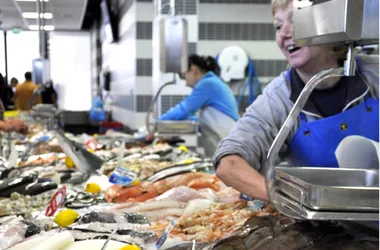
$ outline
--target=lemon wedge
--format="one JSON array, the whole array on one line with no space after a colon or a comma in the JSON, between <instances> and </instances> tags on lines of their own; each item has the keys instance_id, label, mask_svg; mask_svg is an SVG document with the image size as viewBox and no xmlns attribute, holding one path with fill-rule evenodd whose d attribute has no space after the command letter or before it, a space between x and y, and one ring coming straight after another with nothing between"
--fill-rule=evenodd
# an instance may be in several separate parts
<instances>
[{"instance_id":1,"label":"lemon wedge","mask_svg":"<svg viewBox=\"0 0 380 250\"><path fill-rule=\"evenodd\" d=\"M88 183L85 189L86 192L96 194L100 192L101 190L100 186L98 184L94 183Z\"/></svg>"},{"instance_id":2,"label":"lemon wedge","mask_svg":"<svg viewBox=\"0 0 380 250\"><path fill-rule=\"evenodd\" d=\"M181 162L183 164L191 164L195 162L191 159L186 159Z\"/></svg>"},{"instance_id":3,"label":"lemon wedge","mask_svg":"<svg viewBox=\"0 0 380 250\"><path fill-rule=\"evenodd\" d=\"M71 209L67 209L62 211L57 214L54 220L55 223L61 227L66 227L74 223L75 221L79 216L79 214L75 211Z\"/></svg>"},{"instance_id":4,"label":"lemon wedge","mask_svg":"<svg viewBox=\"0 0 380 250\"><path fill-rule=\"evenodd\" d=\"M135 245L128 245L126 246L125 246L119 249L120 250L141 250L141 248Z\"/></svg>"},{"instance_id":5,"label":"lemon wedge","mask_svg":"<svg viewBox=\"0 0 380 250\"><path fill-rule=\"evenodd\" d=\"M66 167L71 168L75 168L74 162L73 162L71 158L67 157L66 156L65 163Z\"/></svg>"},{"instance_id":6,"label":"lemon wedge","mask_svg":"<svg viewBox=\"0 0 380 250\"><path fill-rule=\"evenodd\" d=\"M187 153L188 152L188 148L186 146L182 145L178 147L179 150L184 152Z\"/></svg>"}]
</instances>

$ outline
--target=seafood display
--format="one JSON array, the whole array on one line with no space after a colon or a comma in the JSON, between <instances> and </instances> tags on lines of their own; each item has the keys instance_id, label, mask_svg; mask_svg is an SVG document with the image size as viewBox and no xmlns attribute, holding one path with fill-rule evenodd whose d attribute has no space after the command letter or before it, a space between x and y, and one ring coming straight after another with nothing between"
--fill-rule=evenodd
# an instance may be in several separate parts
<instances>
[{"instance_id":1,"label":"seafood display","mask_svg":"<svg viewBox=\"0 0 380 250\"><path fill-rule=\"evenodd\" d=\"M124 202L122 201L140 202L157 197L158 196L173 188L181 186L186 186L192 188L196 190L205 188L209 188L215 191L219 191L221 188L221 182L216 176L198 172L196 173L189 173L177 176L172 177L152 183L148 182L142 182L134 186L130 187L126 187L122 185L114 185L103 192L108 202Z\"/></svg>"},{"instance_id":2,"label":"seafood display","mask_svg":"<svg viewBox=\"0 0 380 250\"><path fill-rule=\"evenodd\" d=\"M138 173L138 176L137 176L140 180L144 180L151 176L155 173L166 168L173 166L174 163L169 161L164 161L144 159L126 159L121 162L122 166L123 167L131 171ZM103 165L102 169L101 170L103 174L108 176L108 178L119 164L119 162L117 161L112 161Z\"/></svg>"},{"instance_id":3,"label":"seafood display","mask_svg":"<svg viewBox=\"0 0 380 250\"><path fill-rule=\"evenodd\" d=\"M258 200L244 200L239 192L225 185L216 175L212 164L200 154L193 152L184 146L160 142L152 144L140 138L118 132L98 136L66 134L62 132L48 133L39 125L31 127L31 134L15 140L18 158L12 165L5 163L0 168L0 249L27 250L63 250L92 249L136 250L193 249L201 250L220 249L316 249L378 249L378 231L354 231L339 222L298 221L283 216L273 209L272 205Z\"/></svg>"},{"instance_id":4,"label":"seafood display","mask_svg":"<svg viewBox=\"0 0 380 250\"><path fill-rule=\"evenodd\" d=\"M288 249L297 249L318 250L331 249L354 250L373 250L378 249L379 242L378 238L365 236L358 231L348 231L345 227L333 222L297 221L286 217L269 215L267 216L255 216L248 219L241 229L233 235L212 243L196 243L196 249L207 250L211 249L218 250L226 249L257 250ZM193 244L188 243L175 246L167 249L174 250L189 250L193 249Z\"/></svg>"},{"instance_id":5,"label":"seafood display","mask_svg":"<svg viewBox=\"0 0 380 250\"><path fill-rule=\"evenodd\" d=\"M18 193L12 193L10 198L0 199L0 216L18 215L22 215L31 214L34 212L40 211L45 208L46 204L48 204L54 194L53 192L49 191L50 192L45 192L41 194L32 196L28 195L25 196Z\"/></svg>"}]
</instances>

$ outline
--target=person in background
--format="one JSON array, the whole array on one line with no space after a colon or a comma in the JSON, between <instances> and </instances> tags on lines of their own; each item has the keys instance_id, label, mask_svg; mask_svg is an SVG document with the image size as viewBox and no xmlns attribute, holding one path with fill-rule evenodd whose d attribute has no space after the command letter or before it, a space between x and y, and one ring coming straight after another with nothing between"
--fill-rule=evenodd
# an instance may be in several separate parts
<instances>
[{"instance_id":1,"label":"person in background","mask_svg":"<svg viewBox=\"0 0 380 250\"><path fill-rule=\"evenodd\" d=\"M10 88L8 90L9 92L10 104L14 109L14 89L17 87L18 83L19 83L17 78L13 77L12 79L11 77L10 84Z\"/></svg>"},{"instance_id":2,"label":"person in background","mask_svg":"<svg viewBox=\"0 0 380 250\"><path fill-rule=\"evenodd\" d=\"M33 97L33 93L38 87L37 85L32 82L32 73L30 72L26 72L25 75L25 82L17 85L14 97L14 100L16 108L23 111L28 110L30 110L33 106L34 105L38 103L41 103L41 97L40 95L34 96L36 98L31 98Z\"/></svg>"},{"instance_id":3,"label":"person in background","mask_svg":"<svg viewBox=\"0 0 380 250\"><path fill-rule=\"evenodd\" d=\"M56 106L57 104L57 94L53 86L53 81L50 80L46 85L41 93L42 103L45 104L52 104Z\"/></svg>"},{"instance_id":4,"label":"person in background","mask_svg":"<svg viewBox=\"0 0 380 250\"><path fill-rule=\"evenodd\" d=\"M17 118L12 119L8 120L4 120L4 113L6 110L6 104L7 106L10 100L10 99L8 95L8 91L7 91L9 88L8 84L4 81L4 77L0 72L0 97L1 101L0 106L1 111L0 120L0 131L5 132L12 132L25 133L28 131L28 127L26 123L23 121Z\"/></svg>"},{"instance_id":5,"label":"person in background","mask_svg":"<svg viewBox=\"0 0 380 250\"><path fill-rule=\"evenodd\" d=\"M9 94L9 90L10 88L6 82L2 74L0 72L0 97L3 107L1 107L5 110L3 111L8 110L8 106L10 106L11 102Z\"/></svg>"},{"instance_id":6,"label":"person in background","mask_svg":"<svg viewBox=\"0 0 380 250\"><path fill-rule=\"evenodd\" d=\"M220 140L224 138L239 118L238 109L236 101L233 93L227 84L222 81L218 76L220 70L215 60L211 57L202 57L198 55L192 55L188 57L189 66L186 72L181 73L181 78L185 80L187 86L193 89L191 94L181 102L162 115L158 120L184 120L188 119L200 110L199 120L200 124L200 131L203 135L205 152L207 156L211 157L215 151L216 147Z\"/></svg>"},{"instance_id":7,"label":"person in background","mask_svg":"<svg viewBox=\"0 0 380 250\"><path fill-rule=\"evenodd\" d=\"M288 61L290 68L272 81L264 90L263 94L252 104L247 109L243 117L239 120L226 138L220 142L213 159L217 175L223 182L244 194L262 200L268 200L264 174L267 154L275 138L306 83L316 74L327 69L341 67L344 53L340 55L338 48L323 46L313 46L297 47L294 43L292 36L293 32L293 0L272 0L272 7L277 44ZM279 159L286 160L290 166L331 167L339 167L338 161L337 148L351 136L358 136L367 140L379 141L379 60L378 56L356 55L357 70L354 77L339 77L329 78L318 85L309 98L280 152Z\"/></svg>"}]
</instances>

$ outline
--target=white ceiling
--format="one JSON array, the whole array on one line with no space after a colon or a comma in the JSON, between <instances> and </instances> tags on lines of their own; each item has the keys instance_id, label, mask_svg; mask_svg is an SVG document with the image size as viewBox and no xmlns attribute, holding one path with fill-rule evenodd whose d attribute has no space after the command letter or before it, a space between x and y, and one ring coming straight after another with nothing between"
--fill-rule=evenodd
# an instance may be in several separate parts
<instances>
[{"instance_id":1,"label":"white ceiling","mask_svg":"<svg viewBox=\"0 0 380 250\"><path fill-rule=\"evenodd\" d=\"M45 12L53 13L53 19L46 19L45 25L54 25L56 30L80 30L81 28L87 5L87 2L92 0L49 0L48 2L44 2L45 6ZM1 12L0 17L1 24L0 29L10 29L14 28L29 29L29 25L37 25L37 19L26 19L22 17L22 12L37 12L36 2L25 2L13 0L0 0L0 8Z\"/></svg>"}]
</instances>

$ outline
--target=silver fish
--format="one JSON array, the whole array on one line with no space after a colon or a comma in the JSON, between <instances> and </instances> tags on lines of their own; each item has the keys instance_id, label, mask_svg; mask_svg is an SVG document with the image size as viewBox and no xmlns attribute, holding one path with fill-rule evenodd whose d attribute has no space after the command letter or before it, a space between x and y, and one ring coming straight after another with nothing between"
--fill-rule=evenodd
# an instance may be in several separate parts
<instances>
[{"instance_id":1,"label":"silver fish","mask_svg":"<svg viewBox=\"0 0 380 250\"><path fill-rule=\"evenodd\" d=\"M164 169L156 173L148 178L147 181L152 182L154 182L172 176L190 172L198 172L209 171L213 169L213 167L212 163L208 162L199 162L201 163L188 164L178 165Z\"/></svg>"},{"instance_id":2,"label":"silver fish","mask_svg":"<svg viewBox=\"0 0 380 250\"><path fill-rule=\"evenodd\" d=\"M60 145L63 151L67 156L71 158L75 165L78 170L84 173L90 174L99 169L100 169L103 163L103 160L97 156L88 151L79 144L69 139L59 130L54 130L54 134Z\"/></svg>"}]
</instances>

